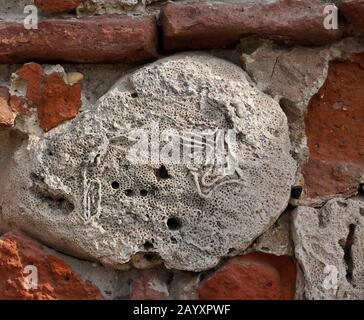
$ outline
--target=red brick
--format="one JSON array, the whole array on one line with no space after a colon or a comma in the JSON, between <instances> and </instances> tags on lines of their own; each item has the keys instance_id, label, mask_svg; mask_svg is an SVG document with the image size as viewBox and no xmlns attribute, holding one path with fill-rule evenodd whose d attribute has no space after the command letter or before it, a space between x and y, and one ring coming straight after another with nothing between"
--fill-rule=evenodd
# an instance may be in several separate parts
<instances>
[{"instance_id":1,"label":"red brick","mask_svg":"<svg viewBox=\"0 0 364 320\"><path fill-rule=\"evenodd\" d=\"M29 106L26 98L21 96L11 96L10 99L10 106L13 112L18 113L16 114L21 114L25 115L30 116L33 112L32 108Z\"/></svg>"},{"instance_id":2,"label":"red brick","mask_svg":"<svg viewBox=\"0 0 364 320\"><path fill-rule=\"evenodd\" d=\"M0 126L10 127L14 127L15 115L12 111L10 105L10 99L9 92L8 88L4 87L0 87Z\"/></svg>"},{"instance_id":3,"label":"red brick","mask_svg":"<svg viewBox=\"0 0 364 320\"><path fill-rule=\"evenodd\" d=\"M83 63L101 63L138 62L150 60L156 57L157 29L155 17L149 16L141 18L135 18L124 15L106 15L79 19L49 19L39 22L38 29L26 30L22 23L10 22L0 22L0 63L14 63L36 61L67 61Z\"/></svg>"},{"instance_id":4,"label":"red brick","mask_svg":"<svg viewBox=\"0 0 364 320\"><path fill-rule=\"evenodd\" d=\"M198 289L200 299L205 300L289 300L294 298L296 282L296 264L293 258L286 256L275 256L270 254L260 253L254 253L235 258L230 260L201 283Z\"/></svg>"},{"instance_id":5,"label":"red brick","mask_svg":"<svg viewBox=\"0 0 364 320\"><path fill-rule=\"evenodd\" d=\"M41 66L35 63L30 63L25 65L16 72L19 78L27 82L27 88L26 101L28 105L37 109L38 116L41 127L46 132L57 126L63 122L72 119L76 117L81 107L81 88L80 84L69 85L64 82L62 75L55 73L45 75Z\"/></svg>"},{"instance_id":6,"label":"red brick","mask_svg":"<svg viewBox=\"0 0 364 320\"><path fill-rule=\"evenodd\" d=\"M305 178L305 192L307 197L311 199L323 198L323 200L331 198L335 195L348 197L356 194L363 175L363 168L357 165L345 162L335 161L327 161L310 158L303 168L303 174Z\"/></svg>"},{"instance_id":7,"label":"red brick","mask_svg":"<svg viewBox=\"0 0 364 320\"><path fill-rule=\"evenodd\" d=\"M82 280L80 276L73 271L69 265L59 258L51 254L41 245L20 231L13 231L3 235L0 239L0 299L6 300L86 300L103 299L99 289L92 285ZM28 289L25 287L27 274L23 273L26 266L36 266L38 273L38 285L37 289Z\"/></svg>"},{"instance_id":8,"label":"red brick","mask_svg":"<svg viewBox=\"0 0 364 320\"><path fill-rule=\"evenodd\" d=\"M341 37L344 29L336 30L325 30L324 25L324 8L325 4L318 0L299 1L293 0L281 0L275 3L262 4L201 3L197 2L190 4L178 4L170 3L165 6L161 13L161 19L163 30L164 48L168 50L224 48L236 46L242 37L250 35L256 35L286 42L304 45L313 45L326 44L334 41Z\"/></svg>"},{"instance_id":9,"label":"red brick","mask_svg":"<svg viewBox=\"0 0 364 320\"><path fill-rule=\"evenodd\" d=\"M40 9L44 12L49 13L62 13L71 11L77 8L81 3L85 1L86 0L34 0L34 4Z\"/></svg>"},{"instance_id":10,"label":"red brick","mask_svg":"<svg viewBox=\"0 0 364 320\"><path fill-rule=\"evenodd\" d=\"M311 99L305 121L306 131L310 153L310 158L303 171L305 179L305 192L307 196L312 198L339 195L351 196L356 194L364 171L364 133L363 129L364 117L364 53L353 55L351 61L333 61L330 65L326 82L316 95Z\"/></svg>"},{"instance_id":11,"label":"red brick","mask_svg":"<svg viewBox=\"0 0 364 320\"><path fill-rule=\"evenodd\" d=\"M340 7L340 10L349 22L359 31L364 33L364 1L362 0L342 0Z\"/></svg>"}]
</instances>

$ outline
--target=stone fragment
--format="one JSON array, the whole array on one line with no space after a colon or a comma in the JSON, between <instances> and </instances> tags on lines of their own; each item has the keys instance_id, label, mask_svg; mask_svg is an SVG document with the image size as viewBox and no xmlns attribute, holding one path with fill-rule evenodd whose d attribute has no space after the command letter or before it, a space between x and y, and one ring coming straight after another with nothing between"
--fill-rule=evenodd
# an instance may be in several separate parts
<instances>
[{"instance_id":1,"label":"stone fragment","mask_svg":"<svg viewBox=\"0 0 364 320\"><path fill-rule=\"evenodd\" d=\"M132 285L132 291L130 299L133 300L165 300L169 297L169 293L167 285L167 280L163 275L159 274L157 270L145 270L140 272L139 276L135 279Z\"/></svg>"},{"instance_id":2,"label":"stone fragment","mask_svg":"<svg viewBox=\"0 0 364 320\"><path fill-rule=\"evenodd\" d=\"M36 6L44 12L49 13L62 13L71 11L76 9L84 0L34 0L35 7Z\"/></svg>"},{"instance_id":3,"label":"stone fragment","mask_svg":"<svg viewBox=\"0 0 364 320\"><path fill-rule=\"evenodd\" d=\"M281 42L305 45L320 45L333 42L341 37L343 33L343 27L336 30L325 29L324 24L325 17L324 10L325 4L319 0L300 1L292 0L281 0L265 3L244 3L194 2L185 4L169 3L162 9L161 20L163 31L164 49L169 50L203 49L235 47L243 36L254 35L273 39Z\"/></svg>"},{"instance_id":4,"label":"stone fragment","mask_svg":"<svg viewBox=\"0 0 364 320\"><path fill-rule=\"evenodd\" d=\"M84 78L84 75L82 73L76 72L71 72L67 74L67 80L68 84L74 85L73 84L81 82Z\"/></svg>"},{"instance_id":5,"label":"stone fragment","mask_svg":"<svg viewBox=\"0 0 364 320\"><path fill-rule=\"evenodd\" d=\"M249 49L253 46L256 46L252 52L242 53L242 66L249 74L257 84L259 88L279 101L282 108L286 114L289 122L293 153L300 163L305 162L308 154L304 124L304 120L307 110L307 106L312 96L317 93L320 88L323 84L327 76L328 62L332 57L332 52L325 47L312 48L306 47L295 47L285 48L275 45L272 41L248 39L242 42L243 50ZM297 184L301 183L298 179Z\"/></svg>"},{"instance_id":6,"label":"stone fragment","mask_svg":"<svg viewBox=\"0 0 364 320\"><path fill-rule=\"evenodd\" d=\"M60 250L73 255L99 261L105 265L120 268L138 254L145 254L147 258L160 257L167 267L180 270L199 271L213 268L232 251L241 252L274 223L287 206L297 165L289 153L290 147L287 120L278 103L258 90L247 80L246 75L238 66L202 53L189 53L169 57L126 75L94 106L77 117L36 140L26 144L17 152L14 164L0 197L0 204L3 208L3 228L10 223L28 230L47 243ZM204 151L216 139L221 142L222 132L216 129L225 130L224 160L209 162L203 167L186 159L199 160L198 156L188 152L192 132L196 131L196 141ZM158 160L145 157L146 146L133 157L133 150L138 148L132 135L140 129L149 134L153 132L155 139L160 143ZM164 137L166 129L173 130L174 144L179 151L182 144L186 150L172 162L164 152L168 146Z\"/></svg>"},{"instance_id":7,"label":"stone fragment","mask_svg":"<svg viewBox=\"0 0 364 320\"><path fill-rule=\"evenodd\" d=\"M273 255L261 253L253 253L248 255L234 258L230 260L201 283L198 289L200 299L205 300L289 300L293 299L295 295L296 272L296 266L293 258L285 256L278 257Z\"/></svg>"},{"instance_id":8,"label":"stone fragment","mask_svg":"<svg viewBox=\"0 0 364 320\"><path fill-rule=\"evenodd\" d=\"M324 207L317 209L306 207L299 207L294 211L292 228L293 238L295 245L295 254L304 273L305 285L305 295L306 299L320 300L325 299L364 299L364 266L363 262L364 244L364 202L362 198L355 198L351 200L337 199L330 200Z\"/></svg>"},{"instance_id":9,"label":"stone fragment","mask_svg":"<svg viewBox=\"0 0 364 320\"><path fill-rule=\"evenodd\" d=\"M349 22L359 31L363 33L364 33L364 2L361 0L342 0L340 4L340 10Z\"/></svg>"},{"instance_id":10,"label":"stone fragment","mask_svg":"<svg viewBox=\"0 0 364 320\"><path fill-rule=\"evenodd\" d=\"M61 259L51 254L41 245L20 231L13 231L7 233L0 238L0 299L7 300L99 300L103 298L98 288L85 282Z\"/></svg>"},{"instance_id":11,"label":"stone fragment","mask_svg":"<svg viewBox=\"0 0 364 320\"><path fill-rule=\"evenodd\" d=\"M25 82L26 86L26 101L28 105L37 109L38 116L41 128L46 132L57 126L65 121L76 117L81 107L81 88L80 84L73 84L69 85L65 83L63 74L58 72L46 74L40 64L30 63L21 67L16 73L17 78L16 81Z\"/></svg>"},{"instance_id":12,"label":"stone fragment","mask_svg":"<svg viewBox=\"0 0 364 320\"><path fill-rule=\"evenodd\" d=\"M253 245L248 249L249 252L253 251L257 251L272 254L278 256L282 256L286 255L289 256L293 256L294 254L292 243L290 236L290 224L291 212L285 212L275 223L273 226L264 233L257 239L255 240Z\"/></svg>"},{"instance_id":13,"label":"stone fragment","mask_svg":"<svg viewBox=\"0 0 364 320\"><path fill-rule=\"evenodd\" d=\"M0 128L1 126L8 127L14 127L15 115L11 108L9 104L10 102L9 90L5 87L0 87Z\"/></svg>"},{"instance_id":14,"label":"stone fragment","mask_svg":"<svg viewBox=\"0 0 364 320\"><path fill-rule=\"evenodd\" d=\"M25 30L23 23L11 22L0 22L0 63L18 63L34 61L67 61L83 63L97 63L140 62L151 60L157 56L156 48L157 38L157 27L155 17L149 16L138 18L125 15L108 15L77 19L48 19L40 21L37 29Z\"/></svg>"},{"instance_id":15,"label":"stone fragment","mask_svg":"<svg viewBox=\"0 0 364 320\"><path fill-rule=\"evenodd\" d=\"M340 150L336 144L343 139L351 140L346 147L351 148L350 144L361 141L360 135L357 131L360 116L361 90L354 85L348 91L341 85L341 81L348 86L351 81L360 86L361 69L360 54L364 50L363 41L359 39L348 38L331 46L312 48L301 47L283 48L268 41L256 39L243 39L242 44L242 65L256 83L259 88L279 101L282 108L288 117L292 147L292 153L299 163L299 169L297 173L295 185L303 187L303 191L298 198L291 198L292 205L320 205L324 202L339 195L348 196L356 194L358 185L362 179L363 173L361 167L357 162L349 161L350 154L356 151L360 153L362 149L359 145L354 147L346 156L348 160L342 161L343 153L339 151L336 158L324 156L318 157L313 149L311 157L311 150L314 146L317 139L326 140L324 144L332 146L333 150ZM357 101L352 104L357 106L341 112L341 121L348 121L353 130L350 134L354 139L348 138L348 134L342 132L334 126L342 127L342 123L337 123L340 112L337 108L341 101L346 100L350 103L353 99ZM348 73L352 75L345 80L343 71L337 74L335 65L338 60L349 65ZM328 90L334 93L339 85L337 100L325 102L329 96L325 93L321 99L319 93ZM328 132L332 131L331 135L338 135L328 138L327 134L322 134L321 129ZM330 61L335 61L330 68L330 80L327 80ZM321 102L326 106L321 108L319 104L314 108L310 105ZM351 98L342 100L340 91ZM335 117L331 117L331 109L334 110ZM352 113L355 120L350 117L344 117Z\"/></svg>"}]
</instances>

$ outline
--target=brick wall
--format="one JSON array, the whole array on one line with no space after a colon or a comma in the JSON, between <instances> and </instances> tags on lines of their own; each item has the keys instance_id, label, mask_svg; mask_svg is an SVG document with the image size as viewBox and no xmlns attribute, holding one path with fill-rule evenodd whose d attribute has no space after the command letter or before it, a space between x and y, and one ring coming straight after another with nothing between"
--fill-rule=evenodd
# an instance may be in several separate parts
<instances>
[{"instance_id":1,"label":"brick wall","mask_svg":"<svg viewBox=\"0 0 364 320\"><path fill-rule=\"evenodd\" d=\"M162 58L174 57L177 52L201 51L239 66L254 87L279 103L287 119L291 145L290 154L297 164L297 170L281 216L273 221L260 234L251 236L250 244L242 250L233 248L211 267L192 270L179 270L163 266L163 254L146 246L123 266L114 264L97 252L87 252L71 239L66 239L64 248L45 230L41 235L28 223L27 234L16 230L25 228L18 221L19 212L4 209L10 200L5 192L0 192L0 229L7 231L0 239L0 296L4 299L77 299L81 296L87 299L235 299L239 300L262 299L334 299L363 297L364 288L360 280L364 275L364 269L356 262L362 258L364 236L362 232L364 203L362 199L364 179L364 95L364 2L360 0L345 0L336 2L340 13L337 29L324 28L329 3L318 0L238 1L174 1L48 0L35 0L24 14L28 1L14 1L10 4L0 2L0 167L0 191L12 189L5 174L18 170L11 161L20 156L15 153L22 145L48 139L48 134L73 132L72 121L87 115L120 78L150 63L156 68ZM37 294L21 287L21 272L30 258L46 276ZM339 276L338 281L345 289L332 292L320 286L329 274L324 264L335 266ZM65 292L64 275L54 275L59 264L70 285ZM44 255L49 250L37 241L64 253ZM91 260L104 264L91 273ZM324 256L322 270L316 271L320 254ZM212 241L204 250L209 252L216 249ZM10 263L9 256L18 258L17 264ZM30 182L25 180L24 185L33 190ZM343 237L334 243L339 233ZM14 281L9 289L9 277ZM251 125L259 126L259 119ZM120 100L121 107L128 103ZM227 75L221 70L221 78Z\"/></svg>"}]
</instances>

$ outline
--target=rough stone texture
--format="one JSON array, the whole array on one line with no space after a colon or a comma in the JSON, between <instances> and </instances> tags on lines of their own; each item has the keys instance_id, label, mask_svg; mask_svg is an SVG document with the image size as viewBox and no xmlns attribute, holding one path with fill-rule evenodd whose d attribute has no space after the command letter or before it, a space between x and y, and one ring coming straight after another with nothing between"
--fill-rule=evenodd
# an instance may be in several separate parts
<instances>
[{"instance_id":1,"label":"rough stone texture","mask_svg":"<svg viewBox=\"0 0 364 320\"><path fill-rule=\"evenodd\" d=\"M45 73L41 65L33 63L23 65L17 72L13 80L13 90L21 90L26 91L25 96L27 98L14 96L12 105L16 104L19 110L22 102L31 107L36 108L40 125L42 129L46 132L57 126L63 122L72 119L76 117L81 107L81 85L77 83L69 85L65 82L63 69L57 70L48 74ZM18 103L14 102L14 99L23 100ZM28 108L23 106L23 110Z\"/></svg>"},{"instance_id":2,"label":"rough stone texture","mask_svg":"<svg viewBox=\"0 0 364 320\"><path fill-rule=\"evenodd\" d=\"M0 63L12 63L29 62L34 60L41 61L67 61L85 63L93 63L142 62L156 58L157 29L155 17L149 16L136 18L123 15L110 15L78 19L47 19L39 22L38 29L25 30L23 23L11 22L0 22Z\"/></svg>"},{"instance_id":3,"label":"rough stone texture","mask_svg":"<svg viewBox=\"0 0 364 320\"><path fill-rule=\"evenodd\" d=\"M15 115L10 106L10 97L8 88L4 87L0 87L0 126L10 127L14 127Z\"/></svg>"},{"instance_id":4,"label":"rough stone texture","mask_svg":"<svg viewBox=\"0 0 364 320\"><path fill-rule=\"evenodd\" d=\"M4 184L6 180L6 176L1 174L7 172L8 168L11 164L14 153L17 149L22 143L22 138L17 131L10 130L0 127L0 167L2 172L0 175L0 188ZM0 204L0 221L1 219L2 209Z\"/></svg>"},{"instance_id":5,"label":"rough stone texture","mask_svg":"<svg viewBox=\"0 0 364 320\"><path fill-rule=\"evenodd\" d=\"M47 13L59 13L68 12L72 10L75 10L84 0L34 0L34 3L38 8Z\"/></svg>"},{"instance_id":6,"label":"rough stone texture","mask_svg":"<svg viewBox=\"0 0 364 320\"><path fill-rule=\"evenodd\" d=\"M364 53L353 55L350 61L333 61L330 66L326 82L316 95L311 99L305 121L308 144L310 152L310 158L303 171L305 179L305 192L309 198L317 198L324 199L334 195L351 196L357 194L359 183L364 182L364 135L363 131L364 115L364 93L362 89L364 84Z\"/></svg>"},{"instance_id":7,"label":"rough stone texture","mask_svg":"<svg viewBox=\"0 0 364 320\"><path fill-rule=\"evenodd\" d=\"M65 300L88 300L103 299L99 290L95 287L85 282L63 261L57 257L48 253L45 248L38 243L19 231L13 231L3 235L0 239L0 299L13 300L52 300L56 299ZM28 274L24 270L29 265L37 267L38 273L38 289L27 289L27 282L26 278Z\"/></svg>"},{"instance_id":8,"label":"rough stone texture","mask_svg":"<svg viewBox=\"0 0 364 320\"><path fill-rule=\"evenodd\" d=\"M285 212L275 223L274 225L258 238L248 250L249 252L256 251L272 254L279 256L283 256L285 255L290 256L294 255L293 245L290 236L290 226L291 212Z\"/></svg>"},{"instance_id":9,"label":"rough stone texture","mask_svg":"<svg viewBox=\"0 0 364 320\"><path fill-rule=\"evenodd\" d=\"M360 0L342 0L340 6L340 10L351 24L359 31L364 33L364 1Z\"/></svg>"},{"instance_id":10,"label":"rough stone texture","mask_svg":"<svg viewBox=\"0 0 364 320\"><path fill-rule=\"evenodd\" d=\"M200 273L184 272L174 272L172 281L169 286L169 290L171 299L176 300L197 300L198 298L197 288L200 281Z\"/></svg>"},{"instance_id":11,"label":"rough stone texture","mask_svg":"<svg viewBox=\"0 0 364 320\"><path fill-rule=\"evenodd\" d=\"M165 300L169 297L169 293L167 285L167 279L160 274L155 270L146 270L141 272L137 278L134 281L132 285L132 291L130 299L133 300Z\"/></svg>"},{"instance_id":12,"label":"rough stone texture","mask_svg":"<svg viewBox=\"0 0 364 320\"><path fill-rule=\"evenodd\" d=\"M144 14L147 10L147 6L151 4L156 2L160 2L163 4L164 0L86 0L78 7L77 12L79 16L94 14L103 14L124 13L126 12L131 13Z\"/></svg>"},{"instance_id":13,"label":"rough stone texture","mask_svg":"<svg viewBox=\"0 0 364 320\"><path fill-rule=\"evenodd\" d=\"M262 253L253 253L248 255L234 258L229 261L201 283L198 289L200 299L207 300L289 300L293 299L295 294L296 272L295 262L293 258L284 256L280 257Z\"/></svg>"},{"instance_id":14,"label":"rough stone texture","mask_svg":"<svg viewBox=\"0 0 364 320\"><path fill-rule=\"evenodd\" d=\"M196 2L189 4L168 3L162 10L161 15L163 33L164 49L169 50L204 49L234 47L243 36L253 35L262 36L284 42L306 45L320 45L332 42L341 37L343 33L342 28L338 30L326 30L323 23L325 18L324 11L325 4L318 0L301 1L291 0L282 0L263 4L245 3L241 4Z\"/></svg>"},{"instance_id":15,"label":"rough stone texture","mask_svg":"<svg viewBox=\"0 0 364 320\"><path fill-rule=\"evenodd\" d=\"M307 299L364 299L364 268L363 259L364 245L363 241L364 237L364 203L363 199L344 200L339 198L329 201L321 210L308 207L300 207L295 210L292 229L295 246L295 253L304 273L305 283L305 295Z\"/></svg>"},{"instance_id":16,"label":"rough stone texture","mask_svg":"<svg viewBox=\"0 0 364 320\"><path fill-rule=\"evenodd\" d=\"M289 154L290 146L286 117L275 101L260 92L246 80L246 74L238 67L205 54L188 54L169 58L143 68L125 77L107 94L101 99L99 105L79 115L77 119L51 131L43 138L29 140L15 155L15 166L7 173L9 182L3 189L1 203L3 207L2 226L6 227L12 224L21 227L64 252L100 261L104 264L119 268L137 254L145 252L161 257L168 268L197 271L211 268L232 251L241 252L273 224L286 207L296 168L295 163ZM145 128L158 121L161 130L173 127L183 136L186 128L203 130L219 128L234 128L237 132L236 164L234 176L217 176L210 166L200 168L192 166L164 164L168 174L166 179L157 177L160 164L134 165L125 158L131 143L125 133L128 128ZM172 227L167 224L172 217L178 226Z\"/></svg>"}]
</instances>

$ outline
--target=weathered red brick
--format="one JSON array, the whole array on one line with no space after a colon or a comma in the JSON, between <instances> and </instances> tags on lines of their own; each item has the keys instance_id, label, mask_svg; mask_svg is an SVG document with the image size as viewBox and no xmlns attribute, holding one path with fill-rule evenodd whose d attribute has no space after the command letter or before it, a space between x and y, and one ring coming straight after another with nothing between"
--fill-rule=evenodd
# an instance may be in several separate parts
<instances>
[{"instance_id":1,"label":"weathered red brick","mask_svg":"<svg viewBox=\"0 0 364 320\"><path fill-rule=\"evenodd\" d=\"M33 113L33 109L29 106L26 98L21 96L11 96L10 99L10 106L12 110L13 111L18 114L21 114L29 116Z\"/></svg>"},{"instance_id":2,"label":"weathered red brick","mask_svg":"<svg viewBox=\"0 0 364 320\"><path fill-rule=\"evenodd\" d=\"M10 97L8 88L4 87L0 87L0 126L10 127L14 126L15 116L15 115L12 111L10 105Z\"/></svg>"},{"instance_id":3,"label":"weathered red brick","mask_svg":"<svg viewBox=\"0 0 364 320\"><path fill-rule=\"evenodd\" d=\"M39 22L38 29L26 30L22 23L10 22L0 22L0 63L14 63L36 61L67 61L85 63L108 63L146 61L156 57L157 31L156 20L154 16L148 16L139 18L122 15L106 15L95 17L90 17L79 19L49 19Z\"/></svg>"},{"instance_id":4,"label":"weathered red brick","mask_svg":"<svg viewBox=\"0 0 364 320\"><path fill-rule=\"evenodd\" d=\"M43 11L47 13L62 13L71 11L77 8L81 3L85 1L86 0L34 0L34 4Z\"/></svg>"},{"instance_id":5,"label":"weathered red brick","mask_svg":"<svg viewBox=\"0 0 364 320\"><path fill-rule=\"evenodd\" d=\"M363 167L351 163L336 161L328 161L310 158L303 168L303 174L305 178L305 195L311 199L322 198L322 200L329 199L336 195L348 197L356 194L363 175Z\"/></svg>"},{"instance_id":6,"label":"weathered red brick","mask_svg":"<svg viewBox=\"0 0 364 320\"><path fill-rule=\"evenodd\" d=\"M167 285L163 278L154 270L143 270L133 282L132 287L131 300L166 300L169 296Z\"/></svg>"},{"instance_id":7,"label":"weathered red brick","mask_svg":"<svg viewBox=\"0 0 364 320\"><path fill-rule=\"evenodd\" d=\"M203 280L198 289L200 299L205 300L289 300L294 298L295 292L297 270L295 261L292 257L284 256L279 257L274 255L257 252L232 259L207 278Z\"/></svg>"},{"instance_id":8,"label":"weathered red brick","mask_svg":"<svg viewBox=\"0 0 364 320\"><path fill-rule=\"evenodd\" d=\"M350 23L359 31L364 33L364 1L362 0L342 0L340 7L340 9L343 14Z\"/></svg>"},{"instance_id":9,"label":"weathered red brick","mask_svg":"<svg viewBox=\"0 0 364 320\"><path fill-rule=\"evenodd\" d=\"M43 94L42 91L42 85L44 73L42 66L36 63L30 63L24 65L16 72L19 78L27 82L27 89L26 96L30 102L36 105L41 104Z\"/></svg>"},{"instance_id":10,"label":"weathered red brick","mask_svg":"<svg viewBox=\"0 0 364 320\"><path fill-rule=\"evenodd\" d=\"M305 182L305 193L310 198L340 195L350 196L356 194L364 171L364 133L363 129L364 119L364 53L353 55L350 61L333 61L330 65L326 82L316 95L311 99L305 121L306 131L310 153L310 158L303 171Z\"/></svg>"},{"instance_id":11,"label":"weathered red brick","mask_svg":"<svg viewBox=\"0 0 364 320\"><path fill-rule=\"evenodd\" d=\"M76 84L70 85L65 83L61 74L53 73L48 75L43 73L43 68L39 65L35 63L29 63L20 68L17 72L18 77L27 82L27 87L26 100L28 105L37 109L38 116L41 127L46 132L63 122L72 119L76 117L81 107L81 88L80 84Z\"/></svg>"},{"instance_id":12,"label":"weathered red brick","mask_svg":"<svg viewBox=\"0 0 364 320\"><path fill-rule=\"evenodd\" d=\"M86 300L103 299L99 289L92 285L82 280L80 276L73 271L69 265L59 258L49 253L43 246L20 231L13 231L3 235L0 239L0 299L6 300ZM36 289L27 289L25 269L26 266L33 266L37 268L38 278L38 285Z\"/></svg>"},{"instance_id":13,"label":"weathered red brick","mask_svg":"<svg viewBox=\"0 0 364 320\"><path fill-rule=\"evenodd\" d=\"M240 38L250 35L256 35L286 42L305 45L314 45L331 43L343 35L343 28L336 30L325 30L324 25L324 8L325 4L318 0L299 1L293 0L281 0L276 2L267 4L242 4L220 3L205 3L195 2L191 4L180 4L170 3L165 6L161 13L161 20L163 28L164 48L168 50L224 48L232 47L238 44Z\"/></svg>"}]
</instances>

